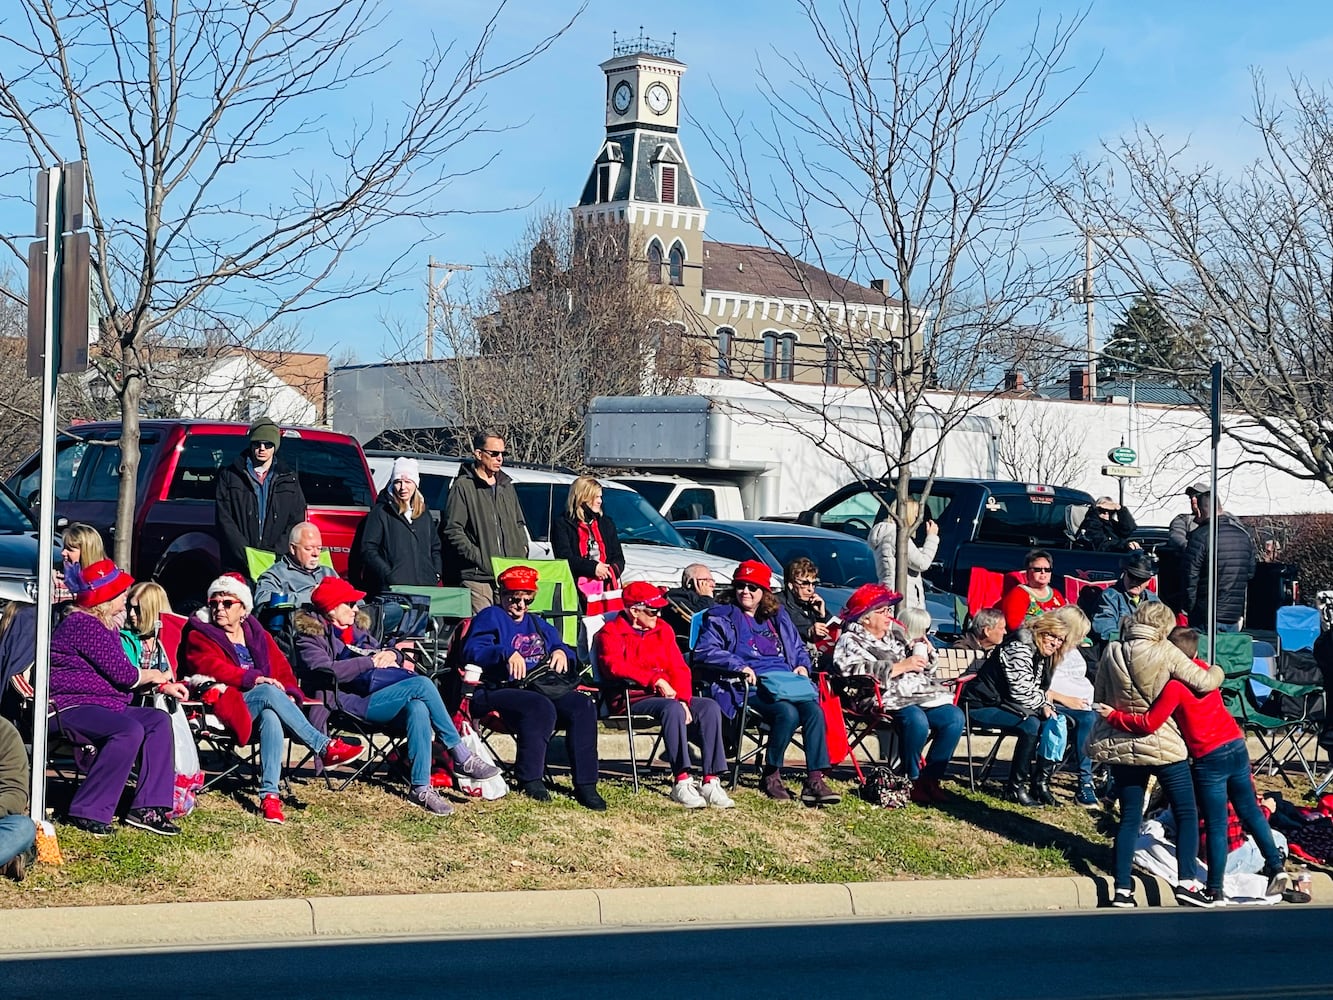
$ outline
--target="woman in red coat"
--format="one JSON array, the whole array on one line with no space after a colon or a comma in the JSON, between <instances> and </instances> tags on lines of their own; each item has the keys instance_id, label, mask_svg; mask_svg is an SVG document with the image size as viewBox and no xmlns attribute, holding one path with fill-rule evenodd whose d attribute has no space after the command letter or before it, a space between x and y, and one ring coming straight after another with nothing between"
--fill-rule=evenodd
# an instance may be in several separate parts
<instances>
[{"instance_id":1,"label":"woman in red coat","mask_svg":"<svg viewBox=\"0 0 1333 1000\"><path fill-rule=\"evenodd\" d=\"M260 794L263 817L268 822L283 823L285 819L278 794L286 732L319 755L325 764L335 764L359 758L365 748L327 737L311 724L299 706L305 700L291 668L269 633L250 616L254 602L249 588L240 574L227 573L215 580L208 589L207 610L201 609L183 630L181 642L182 673L190 675L191 682L212 680L224 686L214 704L214 712L241 744L250 743L254 725L258 722L261 768Z\"/></svg>"},{"instance_id":2,"label":"woman in red coat","mask_svg":"<svg viewBox=\"0 0 1333 1000\"><path fill-rule=\"evenodd\" d=\"M635 712L655 717L661 724L666 753L676 779L669 798L687 808L731 808L734 804L721 785L718 776L728 768L721 732L721 709L712 698L692 696L692 675L680 652L672 629L660 619L660 609L668 604L660 588L639 580L623 588L625 611L608 622L597 635L595 644L602 672L637 686L628 696ZM689 735L696 736L703 752L701 787L690 778Z\"/></svg>"}]
</instances>

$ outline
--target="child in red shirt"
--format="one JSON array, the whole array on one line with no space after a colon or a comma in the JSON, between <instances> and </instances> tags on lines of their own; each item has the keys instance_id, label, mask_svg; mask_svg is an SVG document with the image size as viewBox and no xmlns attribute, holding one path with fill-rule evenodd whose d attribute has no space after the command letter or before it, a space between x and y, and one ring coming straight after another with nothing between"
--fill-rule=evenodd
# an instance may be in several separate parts
<instances>
[{"instance_id":1,"label":"child in red shirt","mask_svg":"<svg viewBox=\"0 0 1333 1000\"><path fill-rule=\"evenodd\" d=\"M1259 808L1245 739L1242 731L1224 705L1219 689L1200 695L1175 679L1169 681L1146 714L1124 713L1103 705L1093 706L1113 726L1142 736L1157 730L1171 717L1175 720L1190 751L1199 807L1206 829L1207 898L1219 906L1224 902L1223 887L1227 853L1227 803L1231 804L1243 827L1254 839L1266 863L1262 873L1269 878L1268 895L1279 895L1291 886L1283 860L1273 840L1271 830ZM1206 670L1208 665L1197 658L1199 634L1196 630L1178 627L1170 633L1169 641Z\"/></svg>"}]
</instances>

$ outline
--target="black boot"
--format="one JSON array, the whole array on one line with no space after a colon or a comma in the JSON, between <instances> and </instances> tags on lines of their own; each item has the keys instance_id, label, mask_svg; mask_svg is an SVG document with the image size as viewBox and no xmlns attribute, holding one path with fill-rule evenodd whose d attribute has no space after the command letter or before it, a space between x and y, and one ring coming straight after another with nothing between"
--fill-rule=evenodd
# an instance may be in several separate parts
<instances>
[{"instance_id":1,"label":"black boot","mask_svg":"<svg viewBox=\"0 0 1333 1000\"><path fill-rule=\"evenodd\" d=\"M1038 758L1032 777L1030 795L1039 805L1052 806L1057 804L1051 789L1050 782L1060 762L1056 761Z\"/></svg>"},{"instance_id":2,"label":"black boot","mask_svg":"<svg viewBox=\"0 0 1333 1000\"><path fill-rule=\"evenodd\" d=\"M1014 760L1004 795L1006 799L1027 807L1038 806L1039 802L1030 795L1027 787L1031 770L1031 761L1024 755Z\"/></svg>"}]
</instances>

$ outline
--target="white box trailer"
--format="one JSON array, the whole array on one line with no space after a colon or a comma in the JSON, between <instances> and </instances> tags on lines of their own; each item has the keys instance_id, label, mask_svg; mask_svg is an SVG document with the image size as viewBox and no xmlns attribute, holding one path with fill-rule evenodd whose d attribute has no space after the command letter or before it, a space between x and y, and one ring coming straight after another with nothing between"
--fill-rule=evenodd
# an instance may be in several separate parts
<instances>
[{"instance_id":1,"label":"white box trailer","mask_svg":"<svg viewBox=\"0 0 1333 1000\"><path fill-rule=\"evenodd\" d=\"M687 476L703 482L728 482L739 488L747 518L792 514L804 510L839 487L856 479L882 476L891 471L883 449L874 443L897 438L891 425L881 434L876 411L867 406L831 405L816 411L776 401L743 396L690 395L682 396L595 397L590 405L586 426L585 456L588 466ZM912 475L926 475L931 470L929 452L938 448L936 476L972 478L998 478L997 425L988 417L966 416L941 439L939 418L923 412L914 431L914 450L928 456L913 465Z\"/></svg>"}]
</instances>

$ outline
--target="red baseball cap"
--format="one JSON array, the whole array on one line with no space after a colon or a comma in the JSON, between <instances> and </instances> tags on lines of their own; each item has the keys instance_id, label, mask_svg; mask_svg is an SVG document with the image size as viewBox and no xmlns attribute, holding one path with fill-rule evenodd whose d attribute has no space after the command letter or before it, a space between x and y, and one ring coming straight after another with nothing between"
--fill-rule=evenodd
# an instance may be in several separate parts
<instances>
[{"instance_id":1,"label":"red baseball cap","mask_svg":"<svg viewBox=\"0 0 1333 1000\"><path fill-rule=\"evenodd\" d=\"M654 608L661 608L667 606L668 602L664 596L661 588L644 581L637 581L627 584L623 589L622 595L625 606L643 605Z\"/></svg>"},{"instance_id":2,"label":"red baseball cap","mask_svg":"<svg viewBox=\"0 0 1333 1000\"><path fill-rule=\"evenodd\" d=\"M352 605L366 596L365 592L357 589L340 577L332 576L324 579L316 586L311 596L311 604L320 612L327 615L331 610L344 603Z\"/></svg>"},{"instance_id":3,"label":"red baseball cap","mask_svg":"<svg viewBox=\"0 0 1333 1000\"><path fill-rule=\"evenodd\" d=\"M747 560L740 563L732 578L733 584L741 582L750 583L771 591L772 587L772 572L768 566L756 560Z\"/></svg>"}]
</instances>

